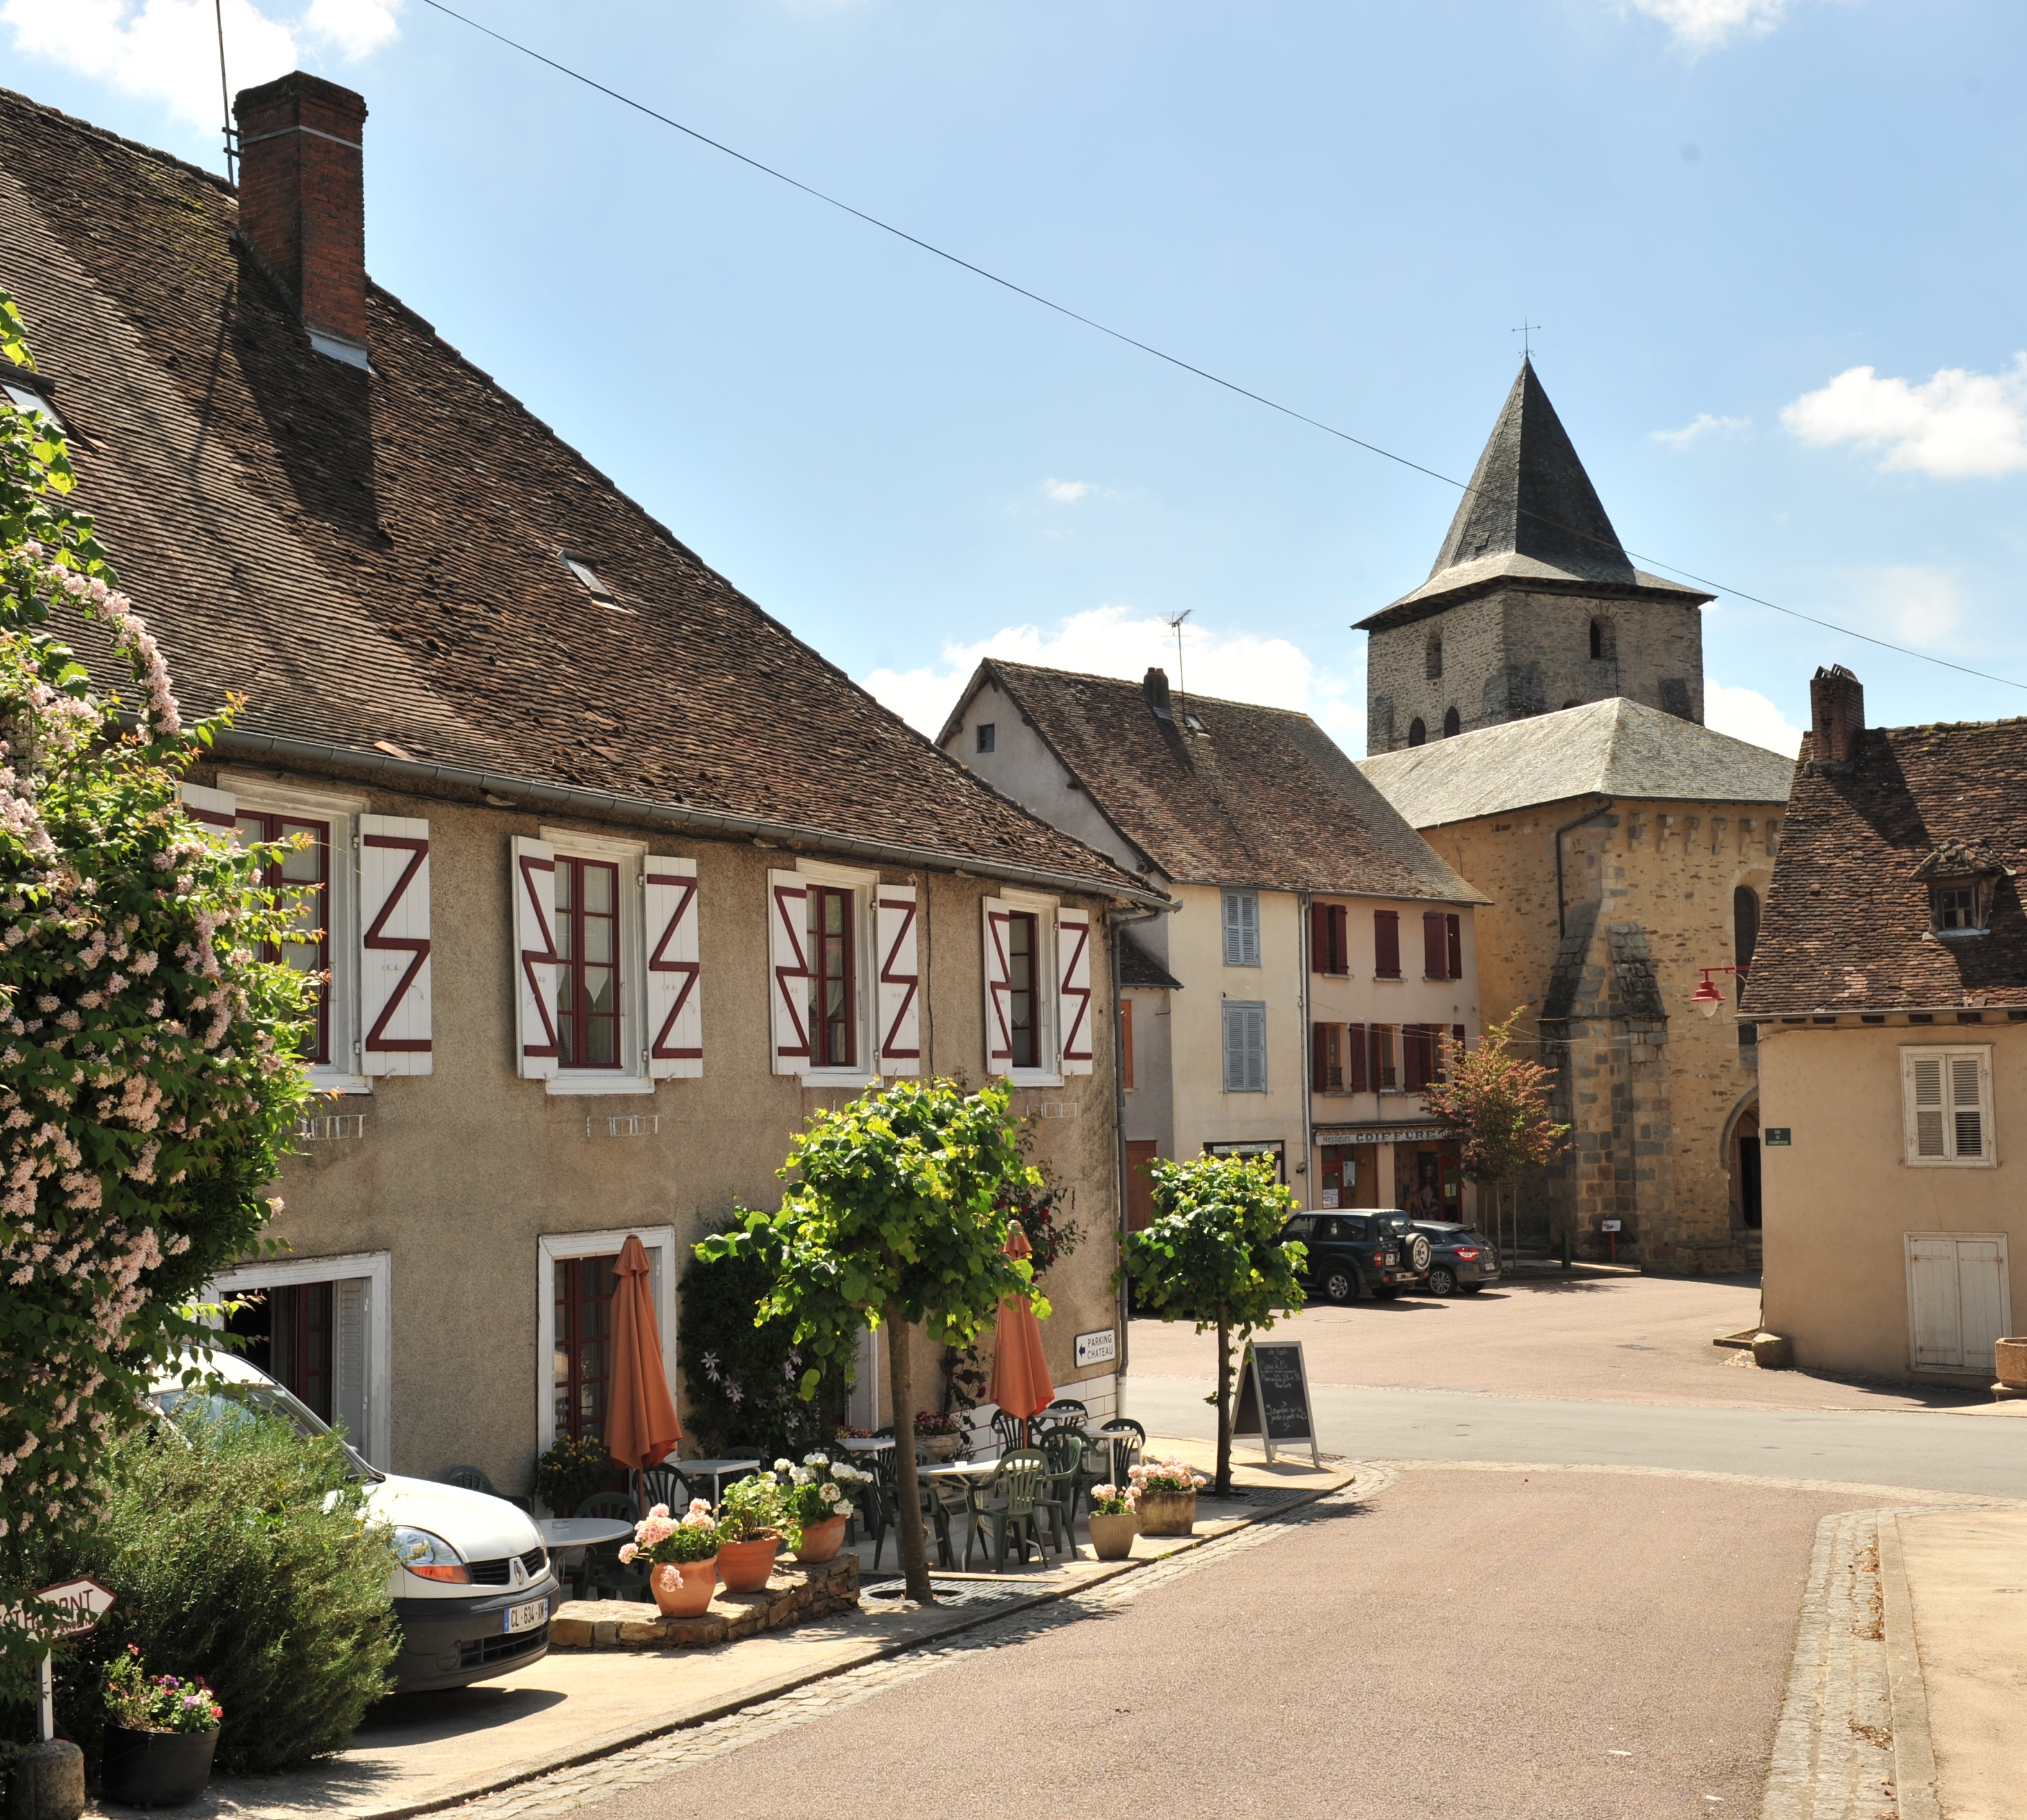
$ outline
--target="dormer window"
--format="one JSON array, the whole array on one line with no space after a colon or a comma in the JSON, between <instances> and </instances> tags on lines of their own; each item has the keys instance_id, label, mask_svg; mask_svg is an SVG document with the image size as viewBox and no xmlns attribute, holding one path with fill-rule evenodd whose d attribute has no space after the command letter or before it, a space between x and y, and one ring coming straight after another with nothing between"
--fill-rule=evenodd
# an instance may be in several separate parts
<instances>
[{"instance_id":1,"label":"dormer window","mask_svg":"<svg viewBox=\"0 0 2027 1820\"><path fill-rule=\"evenodd\" d=\"M1939 938L1961 938L1979 936L1988 932L1999 882L2012 873L1996 852L1977 843L1956 839L1937 846L1913 872L1914 878L1928 886L1931 936Z\"/></svg>"},{"instance_id":2,"label":"dormer window","mask_svg":"<svg viewBox=\"0 0 2027 1820\"><path fill-rule=\"evenodd\" d=\"M1932 886L1931 898L1933 928L1939 933L1971 932L1981 928L1978 914L1978 890L1974 882Z\"/></svg>"}]
</instances>

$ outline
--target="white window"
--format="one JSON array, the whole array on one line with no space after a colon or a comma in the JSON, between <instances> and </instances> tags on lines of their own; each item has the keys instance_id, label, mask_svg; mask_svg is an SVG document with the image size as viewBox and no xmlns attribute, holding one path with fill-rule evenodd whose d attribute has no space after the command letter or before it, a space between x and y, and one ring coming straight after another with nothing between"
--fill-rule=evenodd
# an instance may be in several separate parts
<instances>
[{"instance_id":1,"label":"white window","mask_svg":"<svg viewBox=\"0 0 2027 1820\"><path fill-rule=\"evenodd\" d=\"M1994 1342L2012 1331L2007 1240L2003 1235L1971 1235L1930 1232L1905 1235L1912 1366L1918 1369L1966 1370L1988 1379L1995 1371Z\"/></svg>"},{"instance_id":2,"label":"white window","mask_svg":"<svg viewBox=\"0 0 2027 1820\"><path fill-rule=\"evenodd\" d=\"M1268 1090L1265 1002L1224 1000L1222 1006L1224 1091L1228 1093L1265 1093Z\"/></svg>"},{"instance_id":3,"label":"white window","mask_svg":"<svg viewBox=\"0 0 2027 1820\"><path fill-rule=\"evenodd\" d=\"M1064 1076L1093 1072L1094 1012L1091 976L1094 925L1091 912L1022 892L981 900L985 1064L987 1072L1022 1084L1058 1084Z\"/></svg>"},{"instance_id":4,"label":"white window","mask_svg":"<svg viewBox=\"0 0 2027 1820\"><path fill-rule=\"evenodd\" d=\"M433 1069L430 830L426 820L366 814L364 798L227 773L216 789L185 784L181 795L193 818L246 842L281 843L286 850L269 869L271 886L301 890L294 932L275 957L308 972L329 974L319 1001L310 1053L312 1083L323 1091L369 1092L372 1077L393 1074L427 1075Z\"/></svg>"},{"instance_id":5,"label":"white window","mask_svg":"<svg viewBox=\"0 0 2027 1820\"><path fill-rule=\"evenodd\" d=\"M1228 966L1260 966L1259 917L1258 895L1256 892L1228 890L1222 895L1224 964Z\"/></svg>"},{"instance_id":6,"label":"white window","mask_svg":"<svg viewBox=\"0 0 2027 1820\"><path fill-rule=\"evenodd\" d=\"M544 1452L563 1433L601 1437L607 1411L604 1390L609 1379L613 1331L609 1313L617 1256L629 1236L639 1238L650 1265L649 1287L659 1331L663 1372L674 1395L677 1357L675 1286L678 1273L674 1227L665 1225L540 1235L537 1242L537 1449Z\"/></svg>"},{"instance_id":7,"label":"white window","mask_svg":"<svg viewBox=\"0 0 2027 1820\"><path fill-rule=\"evenodd\" d=\"M881 884L875 874L806 861L795 872L770 872L768 883L772 1065L774 1072L799 1076L811 1085L861 1085L878 1077L884 1061L892 1072L920 1072L919 980L915 963L914 888Z\"/></svg>"},{"instance_id":8,"label":"white window","mask_svg":"<svg viewBox=\"0 0 2027 1820\"><path fill-rule=\"evenodd\" d=\"M551 1095L651 1094L657 1079L701 1074L703 1064L696 877L693 861L647 854L645 843L547 827L540 839L514 837L510 880L514 906L517 1068L524 1077L544 1079Z\"/></svg>"},{"instance_id":9,"label":"white window","mask_svg":"<svg viewBox=\"0 0 2027 1820\"><path fill-rule=\"evenodd\" d=\"M1991 1047L1986 1045L1959 1047L1911 1047L1902 1048L1905 1159L1910 1165L1990 1167L1996 1161L1992 1112Z\"/></svg>"}]
</instances>

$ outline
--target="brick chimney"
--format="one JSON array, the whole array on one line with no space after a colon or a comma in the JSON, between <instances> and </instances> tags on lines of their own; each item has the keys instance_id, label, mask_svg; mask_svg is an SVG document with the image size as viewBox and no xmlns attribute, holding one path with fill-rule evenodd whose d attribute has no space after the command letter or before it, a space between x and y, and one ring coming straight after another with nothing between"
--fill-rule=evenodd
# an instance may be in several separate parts
<instances>
[{"instance_id":1,"label":"brick chimney","mask_svg":"<svg viewBox=\"0 0 2027 1820\"><path fill-rule=\"evenodd\" d=\"M318 350L360 367L367 362L366 275L364 253L362 128L367 111L362 95L313 76L297 72L237 94L234 109L238 126L240 231L276 276L288 287Z\"/></svg>"},{"instance_id":2,"label":"brick chimney","mask_svg":"<svg viewBox=\"0 0 2027 1820\"><path fill-rule=\"evenodd\" d=\"M1172 722L1173 715L1169 681L1164 669L1151 666L1146 672L1143 682L1143 696L1157 718L1164 722Z\"/></svg>"},{"instance_id":3,"label":"brick chimney","mask_svg":"<svg viewBox=\"0 0 2027 1820\"><path fill-rule=\"evenodd\" d=\"M1853 758L1858 734L1863 730L1863 692L1858 677L1840 664L1817 670L1811 683L1814 762L1819 763L1846 764Z\"/></svg>"}]
</instances>

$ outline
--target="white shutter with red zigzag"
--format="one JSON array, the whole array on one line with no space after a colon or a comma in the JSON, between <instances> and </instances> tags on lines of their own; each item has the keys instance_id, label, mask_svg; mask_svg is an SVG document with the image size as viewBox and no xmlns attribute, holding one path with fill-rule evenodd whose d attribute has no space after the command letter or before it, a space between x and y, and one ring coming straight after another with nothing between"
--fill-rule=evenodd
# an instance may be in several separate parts
<instances>
[{"instance_id":1,"label":"white shutter with red zigzag","mask_svg":"<svg viewBox=\"0 0 2027 1820\"><path fill-rule=\"evenodd\" d=\"M560 1053L556 1021L557 958L555 946L555 851L550 843L516 835L511 842L517 1071L522 1077L547 1079L557 1074Z\"/></svg>"},{"instance_id":2,"label":"white shutter with red zigzag","mask_svg":"<svg viewBox=\"0 0 2027 1820\"><path fill-rule=\"evenodd\" d=\"M233 835L237 832L236 799L233 792L185 783L180 786L180 796L186 810L192 818L211 828Z\"/></svg>"},{"instance_id":3,"label":"white shutter with red zigzag","mask_svg":"<svg viewBox=\"0 0 2027 1820\"><path fill-rule=\"evenodd\" d=\"M648 1072L652 1078L696 1078L703 1073L700 975L698 883L695 861L650 855L643 863L644 923L647 943L647 994Z\"/></svg>"},{"instance_id":4,"label":"white shutter with red zigzag","mask_svg":"<svg viewBox=\"0 0 2027 1820\"><path fill-rule=\"evenodd\" d=\"M876 890L875 936L878 963L877 1002L880 1073L888 1077L917 1076L921 1073L920 980L917 934L918 893L913 885L880 884Z\"/></svg>"},{"instance_id":5,"label":"white shutter with red zigzag","mask_svg":"<svg viewBox=\"0 0 2027 1820\"><path fill-rule=\"evenodd\" d=\"M987 1074L1006 1075L1013 1068L1011 989L1008 928L1014 906L1002 899L982 899L984 976L984 1061Z\"/></svg>"},{"instance_id":6,"label":"white shutter with red zigzag","mask_svg":"<svg viewBox=\"0 0 2027 1820\"><path fill-rule=\"evenodd\" d=\"M1091 914L1087 910L1058 908L1055 918L1058 985L1057 1028L1060 1034L1060 1071L1063 1075L1089 1074L1093 1071L1093 1024L1091 980Z\"/></svg>"},{"instance_id":7,"label":"white shutter with red zigzag","mask_svg":"<svg viewBox=\"0 0 2027 1820\"><path fill-rule=\"evenodd\" d=\"M428 1075L433 1071L429 825L426 820L364 815L359 818L361 1072L369 1076Z\"/></svg>"},{"instance_id":8,"label":"white shutter with red zigzag","mask_svg":"<svg viewBox=\"0 0 2027 1820\"><path fill-rule=\"evenodd\" d=\"M807 954L807 882L799 873L771 870L768 874L769 955L772 1069L775 1073L800 1075L808 1070L812 1059L807 1026L810 971Z\"/></svg>"}]
</instances>

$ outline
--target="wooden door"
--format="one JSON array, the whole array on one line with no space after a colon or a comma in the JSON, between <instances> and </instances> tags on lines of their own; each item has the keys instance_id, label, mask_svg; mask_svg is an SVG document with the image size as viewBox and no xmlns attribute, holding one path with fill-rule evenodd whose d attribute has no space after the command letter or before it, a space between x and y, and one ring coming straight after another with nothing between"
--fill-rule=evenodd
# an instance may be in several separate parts
<instances>
[{"instance_id":1,"label":"wooden door","mask_svg":"<svg viewBox=\"0 0 2027 1820\"><path fill-rule=\"evenodd\" d=\"M1994 1369L1993 1343L2007 1332L2010 1312L2006 1240L2002 1236L1910 1233L1907 1237L1911 1356L1915 1368L1968 1370L1988 1374Z\"/></svg>"}]
</instances>

